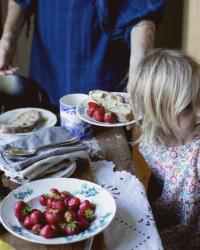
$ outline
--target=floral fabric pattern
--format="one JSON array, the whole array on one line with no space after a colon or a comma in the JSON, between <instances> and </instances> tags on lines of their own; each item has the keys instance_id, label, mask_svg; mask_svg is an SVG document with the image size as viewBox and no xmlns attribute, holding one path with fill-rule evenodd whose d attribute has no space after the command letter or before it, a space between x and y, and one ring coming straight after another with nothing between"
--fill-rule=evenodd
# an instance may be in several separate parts
<instances>
[{"instance_id":1,"label":"floral fabric pattern","mask_svg":"<svg viewBox=\"0 0 200 250\"><path fill-rule=\"evenodd\" d=\"M140 151L151 168L152 173L160 184L162 184L162 193L151 205L163 244L165 249L176 250L180 249L193 250L200 249L200 137L197 137L191 142L182 146L172 147L160 145L149 145L146 143L140 143Z\"/></svg>"}]
</instances>

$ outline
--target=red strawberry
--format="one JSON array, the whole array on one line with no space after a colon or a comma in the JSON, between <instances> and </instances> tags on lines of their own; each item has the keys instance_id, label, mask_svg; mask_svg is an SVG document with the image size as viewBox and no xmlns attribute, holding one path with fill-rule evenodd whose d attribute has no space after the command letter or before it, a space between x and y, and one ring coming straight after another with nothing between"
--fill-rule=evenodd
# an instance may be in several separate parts
<instances>
[{"instance_id":1,"label":"red strawberry","mask_svg":"<svg viewBox=\"0 0 200 250\"><path fill-rule=\"evenodd\" d=\"M69 235L73 235L79 232L79 229L77 221L74 221L68 224L67 225L66 229L65 230L66 234Z\"/></svg>"},{"instance_id":2,"label":"red strawberry","mask_svg":"<svg viewBox=\"0 0 200 250\"><path fill-rule=\"evenodd\" d=\"M64 212L66 210L66 206L64 202L65 201L59 200L54 200L53 202L52 200L51 207L53 209L61 211L59 212Z\"/></svg>"},{"instance_id":3,"label":"red strawberry","mask_svg":"<svg viewBox=\"0 0 200 250\"><path fill-rule=\"evenodd\" d=\"M33 211L30 215L30 220L33 226L34 225L40 223L44 223L45 220L44 215L40 210L35 210L37 211Z\"/></svg>"},{"instance_id":4,"label":"red strawberry","mask_svg":"<svg viewBox=\"0 0 200 250\"><path fill-rule=\"evenodd\" d=\"M79 211L78 209L77 214L78 218L86 217L85 216L85 210L87 210L83 208L79 208Z\"/></svg>"},{"instance_id":5,"label":"red strawberry","mask_svg":"<svg viewBox=\"0 0 200 250\"><path fill-rule=\"evenodd\" d=\"M53 210L54 202L60 200L60 196L58 199L57 195L53 195L53 197L49 197L47 200L47 208L52 208Z\"/></svg>"},{"instance_id":6,"label":"red strawberry","mask_svg":"<svg viewBox=\"0 0 200 250\"><path fill-rule=\"evenodd\" d=\"M94 102L90 102L89 101L88 106L87 112L88 116L92 117L95 110L101 106Z\"/></svg>"},{"instance_id":7,"label":"red strawberry","mask_svg":"<svg viewBox=\"0 0 200 250\"><path fill-rule=\"evenodd\" d=\"M41 236L45 238L51 238L55 236L55 232L53 228L52 229L51 225L45 225L40 231L40 236Z\"/></svg>"},{"instance_id":8,"label":"red strawberry","mask_svg":"<svg viewBox=\"0 0 200 250\"><path fill-rule=\"evenodd\" d=\"M68 202L69 209L74 209L79 207L80 203L80 199L76 197L72 197L74 198L71 198Z\"/></svg>"},{"instance_id":9,"label":"red strawberry","mask_svg":"<svg viewBox=\"0 0 200 250\"><path fill-rule=\"evenodd\" d=\"M87 115L91 117L93 116L94 111L93 110L87 109Z\"/></svg>"},{"instance_id":10,"label":"red strawberry","mask_svg":"<svg viewBox=\"0 0 200 250\"><path fill-rule=\"evenodd\" d=\"M111 112L106 112L104 115L104 122L110 123L114 123L117 122L117 118L116 114L115 114Z\"/></svg>"},{"instance_id":11,"label":"red strawberry","mask_svg":"<svg viewBox=\"0 0 200 250\"><path fill-rule=\"evenodd\" d=\"M59 224L52 224L51 226L54 231L55 236L61 236L62 232L62 230Z\"/></svg>"},{"instance_id":12,"label":"red strawberry","mask_svg":"<svg viewBox=\"0 0 200 250\"><path fill-rule=\"evenodd\" d=\"M102 107L100 107L96 109L93 114L93 118L97 121L99 122L103 122L104 120L105 109Z\"/></svg>"},{"instance_id":13,"label":"red strawberry","mask_svg":"<svg viewBox=\"0 0 200 250\"><path fill-rule=\"evenodd\" d=\"M23 223L24 227L28 229L31 229L33 225L30 218L30 215L27 215L24 220Z\"/></svg>"},{"instance_id":14,"label":"red strawberry","mask_svg":"<svg viewBox=\"0 0 200 250\"><path fill-rule=\"evenodd\" d=\"M62 233L64 232L65 233L66 228L68 224L66 222L62 222L57 224L60 228Z\"/></svg>"},{"instance_id":15,"label":"red strawberry","mask_svg":"<svg viewBox=\"0 0 200 250\"><path fill-rule=\"evenodd\" d=\"M91 109L96 109L96 108L100 107L100 105L94 102L88 102L88 108Z\"/></svg>"},{"instance_id":16,"label":"red strawberry","mask_svg":"<svg viewBox=\"0 0 200 250\"><path fill-rule=\"evenodd\" d=\"M60 192L55 188L51 188L53 189L50 189L50 192L53 194L60 196Z\"/></svg>"},{"instance_id":17,"label":"red strawberry","mask_svg":"<svg viewBox=\"0 0 200 250\"><path fill-rule=\"evenodd\" d=\"M83 218L80 218L78 221L78 225L81 231L82 231L88 228L89 227L89 223L87 219Z\"/></svg>"},{"instance_id":18,"label":"red strawberry","mask_svg":"<svg viewBox=\"0 0 200 250\"><path fill-rule=\"evenodd\" d=\"M75 211L71 210L67 211L66 211L64 215L65 221L68 222L68 223L73 221L76 220L77 217Z\"/></svg>"},{"instance_id":19,"label":"red strawberry","mask_svg":"<svg viewBox=\"0 0 200 250\"><path fill-rule=\"evenodd\" d=\"M51 210L46 211L45 214L45 218L48 224L56 224L62 222L63 219L61 215L58 211L50 209Z\"/></svg>"},{"instance_id":20,"label":"red strawberry","mask_svg":"<svg viewBox=\"0 0 200 250\"><path fill-rule=\"evenodd\" d=\"M84 217L82 218L85 218L89 221L93 221L95 218L94 210L90 209L86 209L84 213Z\"/></svg>"},{"instance_id":21,"label":"red strawberry","mask_svg":"<svg viewBox=\"0 0 200 250\"><path fill-rule=\"evenodd\" d=\"M14 210L15 216L20 220L22 220L26 217L25 216L29 214L32 210L28 204L23 201L20 200L20 201L15 202L14 205Z\"/></svg>"},{"instance_id":22,"label":"red strawberry","mask_svg":"<svg viewBox=\"0 0 200 250\"><path fill-rule=\"evenodd\" d=\"M65 197L64 199L64 203L66 206L66 208L68 208L68 204L69 200L73 197L69 195L70 196Z\"/></svg>"},{"instance_id":23,"label":"red strawberry","mask_svg":"<svg viewBox=\"0 0 200 250\"><path fill-rule=\"evenodd\" d=\"M81 209L85 209L85 210L89 208L92 208L92 205L89 200L86 200L82 201L79 208Z\"/></svg>"},{"instance_id":24,"label":"red strawberry","mask_svg":"<svg viewBox=\"0 0 200 250\"><path fill-rule=\"evenodd\" d=\"M61 198L64 199L68 197L70 197L70 193L65 191L64 191L60 193Z\"/></svg>"},{"instance_id":25,"label":"red strawberry","mask_svg":"<svg viewBox=\"0 0 200 250\"><path fill-rule=\"evenodd\" d=\"M42 206L47 206L47 202L48 196L44 194L39 197L39 201Z\"/></svg>"},{"instance_id":26,"label":"red strawberry","mask_svg":"<svg viewBox=\"0 0 200 250\"><path fill-rule=\"evenodd\" d=\"M43 226L44 225L37 223L39 224L35 224L32 228L32 232L37 235L39 235L41 230Z\"/></svg>"}]
</instances>

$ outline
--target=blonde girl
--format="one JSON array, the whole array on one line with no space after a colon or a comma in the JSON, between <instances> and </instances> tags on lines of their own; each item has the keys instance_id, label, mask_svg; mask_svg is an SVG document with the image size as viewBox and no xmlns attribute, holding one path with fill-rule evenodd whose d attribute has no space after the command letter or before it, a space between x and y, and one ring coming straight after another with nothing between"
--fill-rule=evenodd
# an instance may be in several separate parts
<instances>
[{"instance_id":1,"label":"blonde girl","mask_svg":"<svg viewBox=\"0 0 200 250\"><path fill-rule=\"evenodd\" d=\"M148 54L140 63L134 73L134 76L129 83L128 90L131 96L134 108L135 117L138 121L138 127L140 130L140 136L138 139L140 151L152 170L152 174L161 187L161 192L157 198L152 202L152 208L163 243L165 249L169 249L176 250L181 249L193 250L200 249L200 65L188 56L178 51L157 49Z\"/></svg>"}]
</instances>

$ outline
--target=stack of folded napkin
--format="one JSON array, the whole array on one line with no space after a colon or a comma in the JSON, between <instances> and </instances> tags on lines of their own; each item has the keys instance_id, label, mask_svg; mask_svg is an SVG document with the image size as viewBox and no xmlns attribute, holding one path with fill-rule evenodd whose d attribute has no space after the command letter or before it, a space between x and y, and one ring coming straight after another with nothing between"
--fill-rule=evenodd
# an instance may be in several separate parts
<instances>
[{"instance_id":1,"label":"stack of folded napkin","mask_svg":"<svg viewBox=\"0 0 200 250\"><path fill-rule=\"evenodd\" d=\"M79 141L73 144L58 147L54 147L40 150L37 154L31 157L20 157L20 159L11 159L6 155L4 150L8 148L17 147L23 148L29 150L36 148L40 146L55 143L59 143L66 142L74 137L65 129L61 127L51 127L42 129L37 132L28 135L8 144L1 146L0 153L0 169L5 172L6 176L10 177L14 181L20 183L24 183L31 180L46 177L59 177L63 176L67 173L69 173L69 169L73 170L75 165L75 160L79 158L88 158L88 153L87 151L88 147L84 145Z\"/></svg>"}]
</instances>

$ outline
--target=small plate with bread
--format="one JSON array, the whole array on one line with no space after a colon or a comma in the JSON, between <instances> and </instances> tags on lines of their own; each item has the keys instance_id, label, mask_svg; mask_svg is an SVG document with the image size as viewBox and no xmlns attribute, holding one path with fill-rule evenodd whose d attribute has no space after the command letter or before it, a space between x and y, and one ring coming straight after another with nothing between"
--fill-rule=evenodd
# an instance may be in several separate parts
<instances>
[{"instance_id":1,"label":"small plate with bread","mask_svg":"<svg viewBox=\"0 0 200 250\"><path fill-rule=\"evenodd\" d=\"M52 127L57 123L57 119L56 115L49 111L44 109L38 108L19 108L17 109L11 110L4 113L0 115L0 132L5 134L26 135L34 132L37 131L42 128Z\"/></svg>"},{"instance_id":2,"label":"small plate with bread","mask_svg":"<svg viewBox=\"0 0 200 250\"><path fill-rule=\"evenodd\" d=\"M76 112L79 118L84 121L91 124L100 126L109 127L114 127L132 125L135 121L133 115L133 108L130 102L130 98L128 93L122 92L109 92L101 90L94 90L89 92L89 97L85 99L78 105L77 104Z\"/></svg>"}]
</instances>

